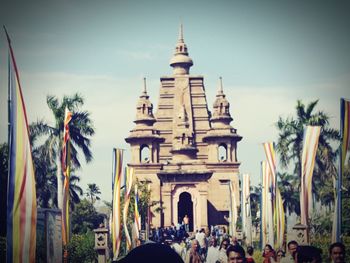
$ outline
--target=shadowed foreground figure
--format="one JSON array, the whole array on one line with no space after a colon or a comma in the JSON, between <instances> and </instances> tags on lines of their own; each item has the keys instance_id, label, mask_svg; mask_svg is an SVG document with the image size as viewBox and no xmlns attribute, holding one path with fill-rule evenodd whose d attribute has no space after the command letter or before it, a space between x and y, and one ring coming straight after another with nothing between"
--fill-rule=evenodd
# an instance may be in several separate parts
<instances>
[{"instance_id":1,"label":"shadowed foreground figure","mask_svg":"<svg viewBox=\"0 0 350 263\"><path fill-rule=\"evenodd\" d=\"M163 263L183 263L182 258L172 249L169 246L155 243L148 243L135 248L128 253L125 257L116 263L133 263L142 262Z\"/></svg>"}]
</instances>

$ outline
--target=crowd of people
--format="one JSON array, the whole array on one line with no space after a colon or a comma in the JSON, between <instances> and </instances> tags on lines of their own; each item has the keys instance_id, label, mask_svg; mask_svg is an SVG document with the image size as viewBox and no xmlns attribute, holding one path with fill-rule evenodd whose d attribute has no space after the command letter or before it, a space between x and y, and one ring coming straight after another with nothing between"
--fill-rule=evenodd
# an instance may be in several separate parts
<instances>
[{"instance_id":1,"label":"crowd of people","mask_svg":"<svg viewBox=\"0 0 350 263\"><path fill-rule=\"evenodd\" d=\"M172 225L171 227L152 229L150 236L150 240L156 244L161 244L171 249L178 256L179 262L192 263L228 263L235 262L254 263L253 255L255 250L251 245L244 249L236 238L229 237L225 232L225 229L218 227L212 227L211 232L201 229L193 233L188 232L184 224L176 226ZM301 246L295 241L290 241L287 245L287 252L280 249L275 251L271 245L266 244L262 253L262 263L277 263L275 262L287 263L322 262L322 251L314 246ZM345 246L341 243L333 243L329 249L329 257L331 262L338 263L345 263Z\"/></svg>"}]
</instances>

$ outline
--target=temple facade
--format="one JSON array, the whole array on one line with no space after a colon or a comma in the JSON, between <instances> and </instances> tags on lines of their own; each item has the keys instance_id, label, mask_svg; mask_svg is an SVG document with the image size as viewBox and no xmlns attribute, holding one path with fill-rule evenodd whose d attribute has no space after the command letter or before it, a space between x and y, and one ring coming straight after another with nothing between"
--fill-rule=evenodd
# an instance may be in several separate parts
<instances>
[{"instance_id":1,"label":"temple facade","mask_svg":"<svg viewBox=\"0 0 350 263\"><path fill-rule=\"evenodd\" d=\"M136 106L136 113L135 126L126 139L131 148L131 162L127 165L134 168L137 179L150 184L152 200L161 202L161 213L153 212L151 222L153 227L161 226L166 227L181 222L186 214L189 218L190 231L213 225L227 224L224 218L229 215L229 208L231 203L229 183L235 182L238 186L240 164L237 157L237 144L242 138L230 124L232 120L229 109L230 105L225 96L221 78L212 111L209 110L206 98L203 76L190 75L190 69L193 64L183 37L183 31L181 26L174 54L170 61L170 65L173 69L172 75L160 77L160 86L158 107L153 115L153 106L147 93L145 79L143 89ZM239 192L234 194L239 196Z\"/></svg>"}]
</instances>

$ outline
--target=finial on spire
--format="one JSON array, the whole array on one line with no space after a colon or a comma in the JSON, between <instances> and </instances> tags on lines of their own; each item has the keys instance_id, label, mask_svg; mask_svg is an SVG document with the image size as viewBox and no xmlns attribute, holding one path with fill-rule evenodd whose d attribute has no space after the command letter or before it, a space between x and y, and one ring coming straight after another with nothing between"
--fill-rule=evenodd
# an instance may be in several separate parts
<instances>
[{"instance_id":1,"label":"finial on spire","mask_svg":"<svg viewBox=\"0 0 350 263\"><path fill-rule=\"evenodd\" d=\"M144 82L143 89L143 93L146 94L147 94L146 83L146 79L144 76L143 81Z\"/></svg>"},{"instance_id":2,"label":"finial on spire","mask_svg":"<svg viewBox=\"0 0 350 263\"><path fill-rule=\"evenodd\" d=\"M184 42L183 33L183 25L181 22L179 32L179 40L178 38L179 42L183 43Z\"/></svg>"},{"instance_id":3,"label":"finial on spire","mask_svg":"<svg viewBox=\"0 0 350 263\"><path fill-rule=\"evenodd\" d=\"M223 94L223 89L222 78L220 75L219 80L219 85L218 94Z\"/></svg>"}]
</instances>

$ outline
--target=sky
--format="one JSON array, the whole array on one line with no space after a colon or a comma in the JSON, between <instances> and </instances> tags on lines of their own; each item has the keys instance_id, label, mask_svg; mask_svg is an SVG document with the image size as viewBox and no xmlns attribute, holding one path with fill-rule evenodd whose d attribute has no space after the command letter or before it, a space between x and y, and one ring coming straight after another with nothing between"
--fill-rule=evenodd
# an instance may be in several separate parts
<instances>
[{"instance_id":1,"label":"sky","mask_svg":"<svg viewBox=\"0 0 350 263\"><path fill-rule=\"evenodd\" d=\"M0 6L0 24L6 26L11 38L19 71L29 122L43 119L53 125L53 118L46 104L46 95L54 95L59 98L79 92L86 100L83 109L90 112L97 133L92 139L93 162L84 165L78 173L81 178L81 186L85 191L88 183L95 183L101 188L103 200L111 201L112 148L126 148L124 165L130 158L129 145L124 140L134 126L136 103L143 87L143 77L147 77L147 90L156 113L161 76L170 76L172 72L169 61L173 54L178 35L179 25L183 22L185 42L194 65L191 69L191 75L203 75L209 110L212 110L220 76L222 76L224 92L231 105L230 110L233 120L231 124L243 138L238 145L238 159L241 163L240 173L250 173L254 186L260 182L260 162L265 159L262 143L268 141L277 141L278 132L274 125L279 117L285 118L293 116L297 99L307 103L319 99L317 110L328 112L331 127L339 129L339 102L341 97L350 98L350 4L345 1L186 1L132 1L106 0L101 1L81 0L69 1L37 0L24 2L2 0ZM0 32L0 142L7 142L7 44L5 34Z\"/></svg>"}]
</instances>

